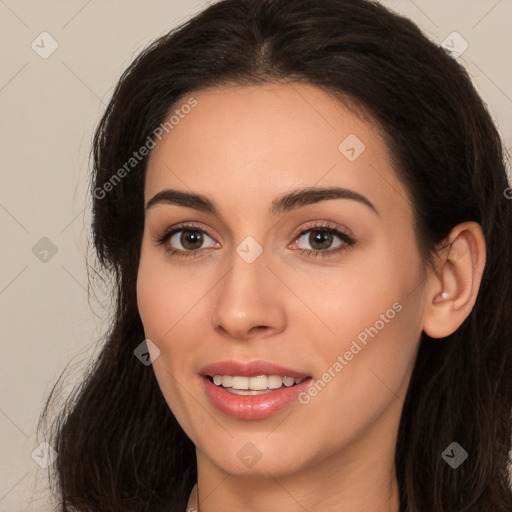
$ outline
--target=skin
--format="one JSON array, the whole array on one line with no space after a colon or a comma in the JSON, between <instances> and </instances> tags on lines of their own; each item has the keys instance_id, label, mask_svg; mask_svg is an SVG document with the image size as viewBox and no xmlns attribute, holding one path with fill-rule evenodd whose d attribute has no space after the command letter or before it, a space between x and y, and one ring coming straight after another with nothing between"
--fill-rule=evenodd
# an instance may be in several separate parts
<instances>
[{"instance_id":1,"label":"skin","mask_svg":"<svg viewBox=\"0 0 512 512\"><path fill-rule=\"evenodd\" d=\"M179 205L159 203L146 210L137 289L138 305L146 336L161 350L152 365L164 398L196 448L201 512L228 510L297 512L302 511L398 512L398 496L394 462L394 449L399 421L422 330L433 337L447 336L463 322L474 304L485 262L485 243L479 224L468 222L453 228L448 247L438 255L435 272L425 267L418 252L408 194L391 166L389 154L374 124L353 112L322 90L307 84L283 84L214 88L194 93L198 105L158 142L149 159L145 187L145 202L165 188L198 193L213 199L221 214L215 215ZM283 411L266 419L246 420L229 417L217 410L204 394L199 371L205 364L228 359L273 361L320 379L365 328L372 326L397 302L403 307L307 405L295 401ZM267 209L276 197L301 187L345 187L365 196L379 212L351 199L330 199L272 216ZM199 253L193 259L170 255L152 239L166 228L191 221L207 234L192 249ZM315 221L326 221L350 233L357 243L338 254L326 254L345 242L336 236L323 247L315 242ZM249 235L263 248L263 253L249 265L235 249ZM365 143L365 150L352 162L337 147L351 133ZM249 469L236 455L247 442L256 446L262 457ZM166 242L167 246L186 251L179 234ZM326 253L325 257L300 254L299 249ZM188 507L198 508L193 491Z\"/></svg>"}]
</instances>

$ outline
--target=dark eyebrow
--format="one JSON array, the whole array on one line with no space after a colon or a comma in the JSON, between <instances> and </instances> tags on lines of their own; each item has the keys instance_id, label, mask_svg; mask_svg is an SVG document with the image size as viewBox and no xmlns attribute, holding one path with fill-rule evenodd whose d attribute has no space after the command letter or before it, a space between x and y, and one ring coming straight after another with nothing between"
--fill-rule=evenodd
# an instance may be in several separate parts
<instances>
[{"instance_id":1,"label":"dark eyebrow","mask_svg":"<svg viewBox=\"0 0 512 512\"><path fill-rule=\"evenodd\" d=\"M275 215L312 204L327 200L340 199L349 199L357 201L367 206L378 215L380 215L375 206L364 196L352 190L338 187L331 187L327 188L306 188L295 190L278 197L273 201L269 210L270 214ZM219 211L214 201L200 194L186 192L170 189L164 189L151 198L146 205L146 210L158 204L171 204L191 208L203 212L219 215Z\"/></svg>"}]
</instances>

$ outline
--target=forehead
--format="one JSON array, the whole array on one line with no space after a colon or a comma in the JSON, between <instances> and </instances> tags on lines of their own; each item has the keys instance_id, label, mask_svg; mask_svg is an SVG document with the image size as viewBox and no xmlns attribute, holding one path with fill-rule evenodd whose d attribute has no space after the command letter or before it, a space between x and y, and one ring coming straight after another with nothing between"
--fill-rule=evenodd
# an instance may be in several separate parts
<instances>
[{"instance_id":1,"label":"forehead","mask_svg":"<svg viewBox=\"0 0 512 512\"><path fill-rule=\"evenodd\" d=\"M148 164L145 189L146 201L165 187L187 190L217 198L222 208L222 202L236 209L263 200L268 204L279 193L302 187L329 186L340 186L352 189L371 197L373 203L398 209L398 201L407 203L407 194L392 168L387 148L375 124L345 106L325 91L310 85L294 84L219 87L195 92L184 98L173 107L174 122L152 151ZM187 104L196 106L179 110Z\"/></svg>"}]
</instances>

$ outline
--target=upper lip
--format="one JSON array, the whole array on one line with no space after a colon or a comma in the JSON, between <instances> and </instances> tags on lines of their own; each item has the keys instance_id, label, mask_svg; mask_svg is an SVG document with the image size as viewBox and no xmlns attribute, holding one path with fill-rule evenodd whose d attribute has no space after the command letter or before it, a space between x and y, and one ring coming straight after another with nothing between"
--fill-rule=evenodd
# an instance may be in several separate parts
<instances>
[{"instance_id":1,"label":"upper lip","mask_svg":"<svg viewBox=\"0 0 512 512\"><path fill-rule=\"evenodd\" d=\"M200 370L200 374L207 376L223 375L253 377L261 375L274 375L287 376L296 379L308 377L306 373L291 369L279 364L274 363L261 360L257 360L245 362L232 360L226 360L217 362L207 365Z\"/></svg>"}]
</instances>

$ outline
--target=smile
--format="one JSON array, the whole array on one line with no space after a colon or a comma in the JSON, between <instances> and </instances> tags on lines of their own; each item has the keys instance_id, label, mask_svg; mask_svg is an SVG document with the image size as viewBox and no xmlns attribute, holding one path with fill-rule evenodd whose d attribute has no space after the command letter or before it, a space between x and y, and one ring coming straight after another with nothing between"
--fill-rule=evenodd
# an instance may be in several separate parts
<instances>
[{"instance_id":1,"label":"smile","mask_svg":"<svg viewBox=\"0 0 512 512\"><path fill-rule=\"evenodd\" d=\"M302 382L305 377L295 379L292 377L276 375L261 375L252 377L223 375L208 376L214 384L225 389L231 393L239 395L255 395L264 394L283 387L291 387Z\"/></svg>"}]
</instances>

